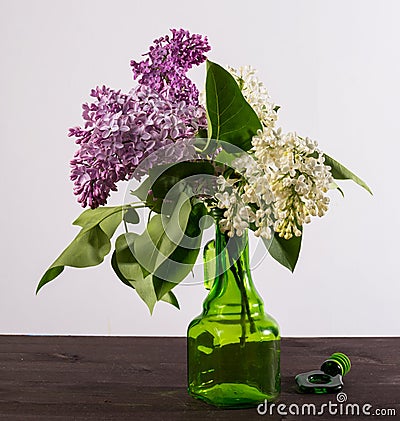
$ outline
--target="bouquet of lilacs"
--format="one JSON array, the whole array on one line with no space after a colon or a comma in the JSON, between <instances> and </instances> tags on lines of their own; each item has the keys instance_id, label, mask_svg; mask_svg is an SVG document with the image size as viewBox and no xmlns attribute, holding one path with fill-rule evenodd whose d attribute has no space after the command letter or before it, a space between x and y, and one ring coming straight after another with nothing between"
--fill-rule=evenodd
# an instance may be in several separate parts
<instances>
[{"instance_id":1,"label":"bouquet of lilacs","mask_svg":"<svg viewBox=\"0 0 400 421\"><path fill-rule=\"evenodd\" d=\"M71 162L71 179L74 183L74 191L83 207L90 207L73 222L82 228L76 237L42 277L37 290L58 276L66 266L87 267L100 264L111 250L111 239L120 224L124 224L125 232L116 239L111 264L118 278L127 285L134 288L152 311L156 302L162 300L179 307L172 289L190 273L202 247L202 234L207 225L205 216L213 215L220 230L229 237L241 237L248 228L265 241L267 252L280 263L293 271L299 255L303 228L315 216L323 217L329 206L328 189L340 189L334 180L351 179L369 191L368 186L357 176L320 150L316 142L293 132L284 133L277 123L279 107L273 103L265 87L251 67L238 68L223 67L206 59L205 55L210 49L207 38L174 28L170 34L156 40L142 61L130 61L137 85L127 94L103 86L91 90L92 102L83 105L84 126L71 128L69 135L75 137L78 148ZM130 192L136 199L119 206L105 206L111 191L115 191L119 182L133 179L140 182L139 187ZM187 75L188 70L206 61L206 81L202 95ZM137 208L147 208L149 212L146 229L140 234L131 230L140 220Z\"/></svg>"}]
</instances>

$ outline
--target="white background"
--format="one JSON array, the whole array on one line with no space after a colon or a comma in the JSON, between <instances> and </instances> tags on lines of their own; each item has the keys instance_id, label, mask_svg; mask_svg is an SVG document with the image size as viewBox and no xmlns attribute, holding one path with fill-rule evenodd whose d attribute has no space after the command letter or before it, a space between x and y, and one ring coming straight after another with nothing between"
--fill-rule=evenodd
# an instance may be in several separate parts
<instances>
[{"instance_id":1,"label":"white background","mask_svg":"<svg viewBox=\"0 0 400 421\"><path fill-rule=\"evenodd\" d=\"M280 123L285 130L294 130L319 141L320 147L348 166L368 182L375 193L373 197L351 182L342 183L346 198L332 191L332 204L328 215L306 227L300 260L294 275L268 257L252 272L255 282L265 301L266 308L280 323L283 336L382 335L399 335L400 289L398 276L399 238L400 28L398 21L400 1L313 1L309 0L232 2L228 1L87 1L2 0L0 4L0 39L1 199L0 333L139 335L185 335L188 322L200 312L206 290L200 285L201 271L197 271L197 285L176 287L182 310L159 303L152 317L137 295L114 277L108 258L100 267L79 270L66 268L63 274L35 296L35 288L42 274L78 231L70 224L81 211L72 193L68 163L77 147L66 135L68 127L81 124L81 103L88 100L90 88L102 83L128 91L133 84L129 61L145 52L153 39L167 33L169 28L183 28L208 35L212 48L208 58L221 64L235 66L250 64L257 68L275 102L281 105ZM109 203L116 204L124 198L124 183ZM203 66L192 74L201 87L204 70Z\"/></svg>"}]
</instances>

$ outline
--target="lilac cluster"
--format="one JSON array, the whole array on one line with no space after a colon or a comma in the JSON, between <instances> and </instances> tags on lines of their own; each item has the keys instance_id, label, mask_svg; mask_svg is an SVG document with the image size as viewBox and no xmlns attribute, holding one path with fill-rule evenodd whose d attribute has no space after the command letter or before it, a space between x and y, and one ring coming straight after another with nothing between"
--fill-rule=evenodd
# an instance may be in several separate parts
<instances>
[{"instance_id":1,"label":"lilac cluster","mask_svg":"<svg viewBox=\"0 0 400 421\"><path fill-rule=\"evenodd\" d=\"M71 162L71 178L74 182L74 191L83 207L88 206L95 208L106 203L111 190L117 190L116 183L134 176L140 177L155 161L149 155L158 150L168 155L168 149L162 147L192 138L199 130L207 126L205 109L198 104L198 90L185 74L193 65L197 65L205 60L204 53L210 49L206 38L202 39L201 35L192 35L182 30L172 30L173 37L166 36L155 41L155 46L150 48L149 58L140 63L132 62L135 78L141 76L138 87L127 94L104 87L92 90L91 95L94 99L92 103L83 105L84 128L76 127L70 129L69 136L74 136L80 147ZM174 147L175 152L181 150ZM182 152L188 148L182 147Z\"/></svg>"},{"instance_id":2,"label":"lilac cluster","mask_svg":"<svg viewBox=\"0 0 400 421\"><path fill-rule=\"evenodd\" d=\"M139 83L150 87L157 92L163 90L166 86L170 86L170 99L176 101L185 101L186 104L198 105L198 99L199 93L196 87L193 83L186 75L187 71L194 65L198 65L205 61L205 53L210 50L207 38L197 34L190 35L189 31L172 29L172 37L167 35L154 41L154 46L151 46L146 59L140 62L131 61L134 77Z\"/></svg>"},{"instance_id":3,"label":"lilac cluster","mask_svg":"<svg viewBox=\"0 0 400 421\"><path fill-rule=\"evenodd\" d=\"M71 178L74 182L74 192L78 197L78 201L84 206L95 208L106 203L111 190L117 190L116 183L121 180L127 180L133 175L139 164L155 151L167 145L193 137L200 127L206 127L206 119L204 109L180 102L174 102L169 99L168 88L159 93L154 92L148 86L140 85L127 95L104 86L91 91L91 96L95 98L94 102L83 105L84 128L76 127L70 129L69 136L76 136L76 142L80 147L71 162Z\"/></svg>"}]
</instances>

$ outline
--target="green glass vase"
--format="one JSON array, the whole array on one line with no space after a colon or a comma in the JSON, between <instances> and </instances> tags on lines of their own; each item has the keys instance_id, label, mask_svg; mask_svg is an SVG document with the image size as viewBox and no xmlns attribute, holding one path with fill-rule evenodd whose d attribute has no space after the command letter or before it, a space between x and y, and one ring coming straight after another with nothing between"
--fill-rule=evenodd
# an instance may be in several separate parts
<instances>
[{"instance_id":1,"label":"green glass vase","mask_svg":"<svg viewBox=\"0 0 400 421\"><path fill-rule=\"evenodd\" d=\"M264 303L254 287L250 272L247 231L241 236L229 237L220 231L217 221L216 230L215 247L208 248L206 252L205 267L206 278L213 272L212 279L205 279L210 291L203 304L203 313L192 321L188 328L188 390L190 395L215 406L229 408L241 408L255 406L265 401L274 401L280 394L280 339L279 328L275 320L264 312Z\"/></svg>"}]
</instances>

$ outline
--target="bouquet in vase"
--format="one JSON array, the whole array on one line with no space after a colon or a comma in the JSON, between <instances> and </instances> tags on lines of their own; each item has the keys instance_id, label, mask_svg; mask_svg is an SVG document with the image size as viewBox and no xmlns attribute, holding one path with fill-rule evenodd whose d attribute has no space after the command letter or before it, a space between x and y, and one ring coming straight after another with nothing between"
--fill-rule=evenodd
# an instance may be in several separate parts
<instances>
[{"instance_id":1,"label":"bouquet in vase","mask_svg":"<svg viewBox=\"0 0 400 421\"><path fill-rule=\"evenodd\" d=\"M279 395L279 330L275 321L264 313L262 300L254 288L248 263L248 230L263 241L266 250L276 261L293 271L298 259L304 226L327 212L329 204L329 191L335 189L342 193L335 180L352 180L370 192L368 186L357 176L319 148L317 142L294 132L284 132L278 124L279 106L274 103L252 67L225 68L205 57L210 50L207 37L173 29L170 34L155 40L142 61L130 61L136 86L128 93L102 86L91 90L92 101L83 105L84 126L70 128L69 135L75 138L78 148L71 162L71 177L78 202L88 208L72 223L80 227L79 233L44 274L38 285L38 290L61 274L66 266L79 268L99 265L112 250L111 265L118 279L137 292L152 312L157 301L164 301L180 308L173 290L191 272L201 251L204 256L205 284L210 292L204 304L204 313L192 322L188 330L189 393L214 405L227 407L250 406ZM134 180L140 183L120 206L106 206L111 191L117 190L118 182ZM190 69L203 63L206 67L205 87L202 95L187 74ZM215 240L203 245L202 234L211 224L215 224ZM147 210L146 228L140 233L137 228L142 213L139 209ZM120 223L124 226L124 232L111 242Z\"/></svg>"}]
</instances>

